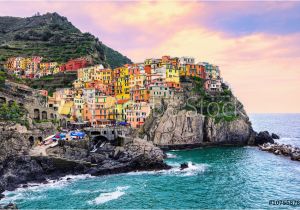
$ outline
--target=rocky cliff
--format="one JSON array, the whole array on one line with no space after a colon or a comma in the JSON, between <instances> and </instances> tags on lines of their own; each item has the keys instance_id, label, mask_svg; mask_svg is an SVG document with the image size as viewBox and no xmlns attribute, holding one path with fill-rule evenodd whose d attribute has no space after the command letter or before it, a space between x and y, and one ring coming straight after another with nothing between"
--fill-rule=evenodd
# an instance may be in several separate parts
<instances>
[{"instance_id":1,"label":"rocky cliff","mask_svg":"<svg viewBox=\"0 0 300 210\"><path fill-rule=\"evenodd\" d=\"M170 168L163 162L164 156L162 150L155 146L150 142L140 139L133 139L129 138L130 141L121 147L117 146L113 146L109 143L104 146L96 152L91 153L89 149L89 142L88 140L77 142L60 142L58 146L51 148L47 149L47 153L52 157L66 159L76 161L84 161L91 164L89 169L84 173L89 173L93 175L102 175L106 174L117 173L140 170L150 170L165 169Z\"/></svg>"},{"instance_id":2,"label":"rocky cliff","mask_svg":"<svg viewBox=\"0 0 300 210\"><path fill-rule=\"evenodd\" d=\"M255 137L255 133L252 128L251 124L247 117L241 117L232 121L227 122L227 121L218 122L214 119L192 111L182 110L175 114L169 114L171 109L167 109L163 116L150 119L140 132L140 137L144 138L159 146L167 146L194 145L219 145L223 144L242 145L252 144L253 140Z\"/></svg>"},{"instance_id":3,"label":"rocky cliff","mask_svg":"<svg viewBox=\"0 0 300 210\"><path fill-rule=\"evenodd\" d=\"M210 94L205 92L203 96L198 92L193 92L195 86L192 82L187 85L183 82L183 92L177 94L170 100L166 101L162 101L161 106L157 109L153 109L152 113L143 126L137 132L138 136L152 142L156 145L161 147L176 148L181 148L214 145L254 145L256 133L253 131L251 123L242 105L228 90L223 92ZM218 104L222 107L218 110L223 110L226 103L231 103L236 105L236 110L234 110L229 113L224 111L218 115L212 116L203 110L203 106L207 109L209 103L214 104ZM186 104L192 98L195 103ZM203 102L200 108L199 106L199 102ZM200 91L203 87L199 87Z\"/></svg>"},{"instance_id":4,"label":"rocky cliff","mask_svg":"<svg viewBox=\"0 0 300 210\"><path fill-rule=\"evenodd\" d=\"M25 183L31 181L45 181L49 177L53 175L58 173L53 166L53 162L49 158L45 157L37 158L36 159L29 156L29 151L34 143L34 135L43 135L41 129L37 133L38 128L35 128L35 130L29 130L24 126L10 122L0 122L0 128L1 132L0 139L0 193L4 190L9 189L7 190L13 189L20 184Z\"/></svg>"},{"instance_id":5,"label":"rocky cliff","mask_svg":"<svg viewBox=\"0 0 300 210\"><path fill-rule=\"evenodd\" d=\"M11 122L0 122L0 128L1 132L0 139L0 199L1 193L5 190L11 190L19 186L28 182L46 182L47 179L54 179L69 174L79 174L88 173L94 175L99 175L126 172L140 170L156 170L169 168L163 161L164 155L161 149L155 147L152 143L139 139L129 139L125 145L121 147L112 146L108 143L101 151L90 153L90 143L88 140L78 141L59 141L59 145L47 149L47 156L33 155L30 151L34 143L31 138L38 128L34 130L29 130L25 127Z\"/></svg>"}]
</instances>

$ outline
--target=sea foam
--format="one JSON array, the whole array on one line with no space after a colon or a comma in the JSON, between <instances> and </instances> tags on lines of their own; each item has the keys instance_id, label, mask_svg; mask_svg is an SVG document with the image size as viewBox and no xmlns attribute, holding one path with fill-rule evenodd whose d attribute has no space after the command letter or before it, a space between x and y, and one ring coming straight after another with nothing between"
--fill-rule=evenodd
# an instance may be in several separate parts
<instances>
[{"instance_id":1,"label":"sea foam","mask_svg":"<svg viewBox=\"0 0 300 210\"><path fill-rule=\"evenodd\" d=\"M31 183L25 184L28 186L26 187L22 187L22 185L18 188L13 191L6 191L3 193L5 196L0 202L1 203L15 202L23 199L30 200L36 200L43 199L43 196L32 196L30 195L34 192L41 192L46 191L50 189L58 189L66 187L66 186L75 181L90 178L93 176L86 174L82 175L69 175L62 177L58 180L47 180L47 183Z\"/></svg>"},{"instance_id":2,"label":"sea foam","mask_svg":"<svg viewBox=\"0 0 300 210\"><path fill-rule=\"evenodd\" d=\"M168 164L174 168L168 170L150 171L142 171L126 173L129 175L159 175L178 176L195 176L201 174L205 172L209 166L210 165L204 164L197 164L190 162L188 162L188 168L181 170L180 165L179 163L170 163Z\"/></svg>"},{"instance_id":3,"label":"sea foam","mask_svg":"<svg viewBox=\"0 0 300 210\"><path fill-rule=\"evenodd\" d=\"M176 158L178 157L174 154L170 153L166 153L168 159L169 158Z\"/></svg>"},{"instance_id":4,"label":"sea foam","mask_svg":"<svg viewBox=\"0 0 300 210\"><path fill-rule=\"evenodd\" d=\"M172 174L182 176L195 176L199 174L204 173L208 167L208 165L206 164L197 164L190 162L188 162L188 168L181 170L180 166L175 167L170 170L166 171L167 174Z\"/></svg>"},{"instance_id":5,"label":"sea foam","mask_svg":"<svg viewBox=\"0 0 300 210\"><path fill-rule=\"evenodd\" d=\"M95 205L102 204L108 202L112 200L115 200L119 198L125 194L125 192L123 192L129 188L129 186L123 186L121 187L117 187L115 191L111 192L102 193L97 197L93 200L87 202L91 205L97 204Z\"/></svg>"}]
</instances>

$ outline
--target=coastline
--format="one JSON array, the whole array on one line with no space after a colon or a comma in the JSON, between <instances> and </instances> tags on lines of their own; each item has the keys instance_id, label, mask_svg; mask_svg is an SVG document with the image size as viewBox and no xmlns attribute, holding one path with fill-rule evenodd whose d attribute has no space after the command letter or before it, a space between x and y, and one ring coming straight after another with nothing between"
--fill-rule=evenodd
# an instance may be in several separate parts
<instances>
[{"instance_id":1,"label":"coastline","mask_svg":"<svg viewBox=\"0 0 300 210\"><path fill-rule=\"evenodd\" d=\"M37 179L23 182L19 184L12 188L5 189L4 191L0 192L2 195L6 191L13 191L19 188L26 188L31 185L33 186L41 184L47 184L60 181L65 178L69 180L73 179L69 177L76 176L81 176L94 177L112 175L119 174L123 174L139 172L153 172L160 171L169 170L173 168L173 166L167 164L164 162L164 164L160 164L153 167L147 168L134 168L126 166L122 168L118 168L104 169L96 172L91 168L84 172L74 171L73 173L67 172L66 173L62 172L56 171L52 174L48 174L41 179ZM197 144L191 145L193 144L183 145L168 145L168 147L161 147L164 153L164 161L167 157L167 152L182 151L187 151L208 148L236 147L237 148L248 147L255 148L261 151L266 151L273 154L278 155L273 152L263 149L263 145L255 146L257 145L246 145L224 144L219 144L213 143L215 144ZM300 161L300 159L294 160L287 157L291 156L282 154L279 156L286 158L293 161ZM4 198L0 198L1 201ZM278 144L273 144L276 145Z\"/></svg>"}]
</instances>

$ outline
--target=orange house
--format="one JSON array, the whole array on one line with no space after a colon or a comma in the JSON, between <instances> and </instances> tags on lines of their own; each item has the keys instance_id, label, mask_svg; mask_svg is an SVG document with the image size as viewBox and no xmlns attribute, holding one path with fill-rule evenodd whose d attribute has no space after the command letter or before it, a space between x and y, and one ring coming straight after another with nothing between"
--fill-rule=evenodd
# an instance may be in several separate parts
<instances>
[{"instance_id":1,"label":"orange house","mask_svg":"<svg viewBox=\"0 0 300 210\"><path fill-rule=\"evenodd\" d=\"M88 122L92 123L93 117L92 110L90 106L89 107L88 103L85 103L83 107L83 111L82 116L84 121L88 121Z\"/></svg>"},{"instance_id":2,"label":"orange house","mask_svg":"<svg viewBox=\"0 0 300 210\"><path fill-rule=\"evenodd\" d=\"M170 88L174 88L179 89L181 88L180 82L179 84L175 82L166 82L166 86Z\"/></svg>"},{"instance_id":3,"label":"orange house","mask_svg":"<svg viewBox=\"0 0 300 210\"><path fill-rule=\"evenodd\" d=\"M148 102L150 97L150 94L148 90L144 87L142 87L138 85L136 85L131 91L131 100L137 102L142 102L140 101Z\"/></svg>"},{"instance_id":4,"label":"orange house","mask_svg":"<svg viewBox=\"0 0 300 210\"><path fill-rule=\"evenodd\" d=\"M139 75L140 73L140 69L138 67L134 66L133 65L130 69L129 67L129 75Z\"/></svg>"}]
</instances>

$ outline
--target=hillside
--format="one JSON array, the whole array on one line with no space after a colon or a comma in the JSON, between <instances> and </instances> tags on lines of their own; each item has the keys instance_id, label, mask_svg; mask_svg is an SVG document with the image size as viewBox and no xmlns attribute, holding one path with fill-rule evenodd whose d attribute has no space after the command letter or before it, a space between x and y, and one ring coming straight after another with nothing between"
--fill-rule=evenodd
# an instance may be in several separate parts
<instances>
[{"instance_id":1,"label":"hillside","mask_svg":"<svg viewBox=\"0 0 300 210\"><path fill-rule=\"evenodd\" d=\"M71 88L72 86L73 81L77 79L77 73L75 72L61 72L56 74L42 77L38 79L30 80L26 80L27 84L28 85L33 88L36 89L44 89L48 91L50 96L52 96L53 92L58 88Z\"/></svg>"},{"instance_id":2,"label":"hillside","mask_svg":"<svg viewBox=\"0 0 300 210\"><path fill-rule=\"evenodd\" d=\"M114 50L105 45L94 36L89 33L83 33L69 22L67 18L63 17L56 13L48 13L44 15L36 15L32 17L25 18L11 17L0 17L0 59L1 65L8 57L17 56L32 56L36 55L44 57L44 61L66 62L70 59L85 56L91 56L95 64L101 64L113 68L127 63L131 63L131 60Z\"/></svg>"}]
</instances>

